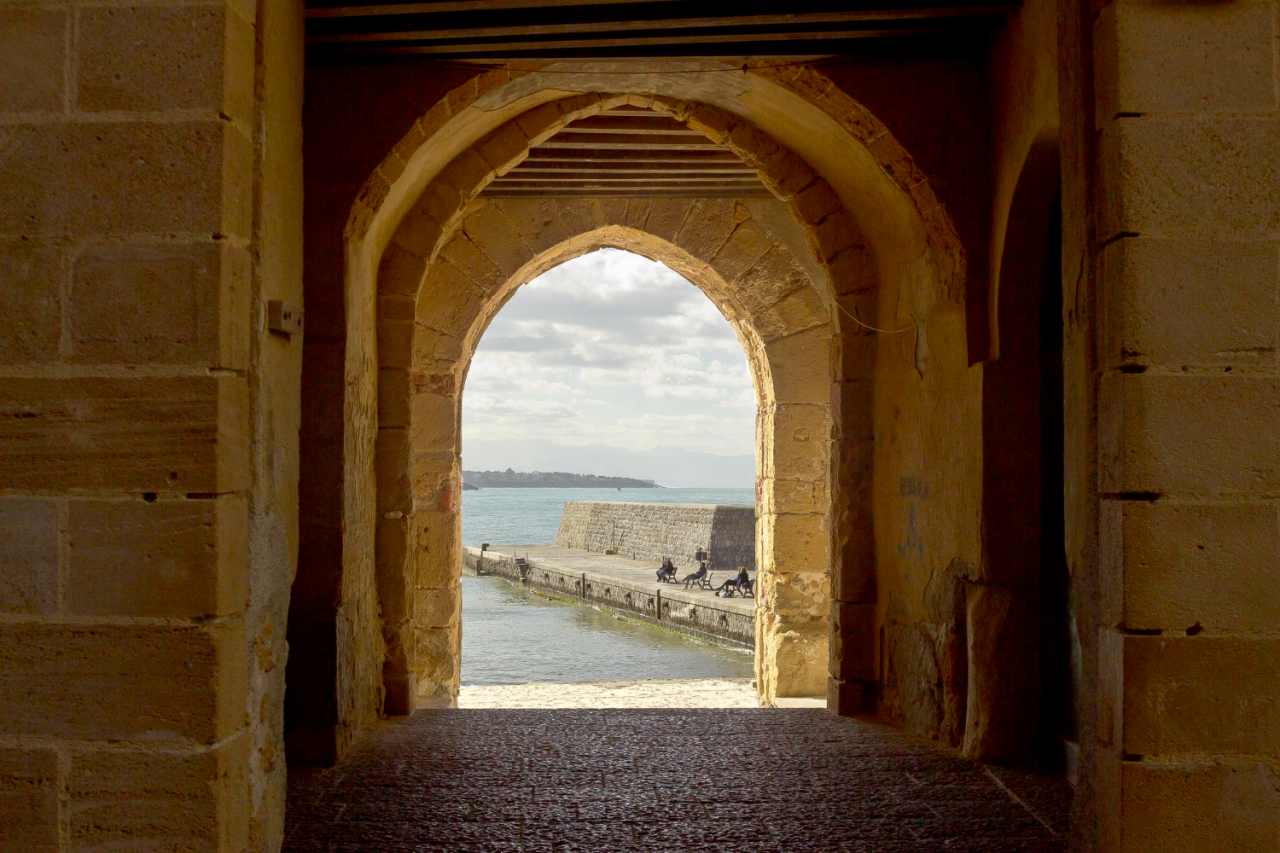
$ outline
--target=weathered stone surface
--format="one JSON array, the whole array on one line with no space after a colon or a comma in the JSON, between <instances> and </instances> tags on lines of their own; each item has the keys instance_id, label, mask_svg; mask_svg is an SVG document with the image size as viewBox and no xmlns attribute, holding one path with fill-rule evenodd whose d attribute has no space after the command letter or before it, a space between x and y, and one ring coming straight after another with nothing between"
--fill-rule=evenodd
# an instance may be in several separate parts
<instances>
[{"instance_id":1,"label":"weathered stone surface","mask_svg":"<svg viewBox=\"0 0 1280 853\"><path fill-rule=\"evenodd\" d=\"M1280 835L1280 777L1274 767L1264 762L1242 761L1207 762L1198 760L1184 763L1123 762L1121 766L1122 804L1124 819L1121 850L1128 853L1164 848L1190 850L1262 850L1273 848Z\"/></svg>"},{"instance_id":2,"label":"weathered stone surface","mask_svg":"<svg viewBox=\"0 0 1280 853\"><path fill-rule=\"evenodd\" d=\"M520 847L626 850L771 849L970 849L993 853L1033 850L1051 853L1064 849L1070 788L1053 777L1034 777L1015 799L981 768L876 724L844 719L813 709L506 710L490 711L429 711L382 728L359 746L342 766L316 774L291 776L287 849L302 850L330 844L362 846L375 837L383 847L493 847L498 838ZM671 803L699 799L710 786L717 792L705 809L671 809ZM736 732L742 751L721 748L727 731ZM452 796L423 800L421 792L443 790ZM807 792L802 796L777 780L793 780ZM1029 803L1050 805L1032 812ZM579 757L566 764L565 753Z\"/></svg>"},{"instance_id":3,"label":"weathered stone surface","mask_svg":"<svg viewBox=\"0 0 1280 853\"><path fill-rule=\"evenodd\" d=\"M210 749L193 752L158 753L129 750L73 751L67 785L71 843L85 847L105 847L121 844L143 845L155 849L242 849L247 842L249 816L241 792L248 781L248 737L240 736Z\"/></svg>"},{"instance_id":4,"label":"weathered stone surface","mask_svg":"<svg viewBox=\"0 0 1280 853\"><path fill-rule=\"evenodd\" d=\"M248 476L245 380L238 377L195 377L187 378L77 379L0 379L0 447L8 460L0 472L0 488L35 490L92 490L109 488L129 491L224 492L245 487Z\"/></svg>"},{"instance_id":5,"label":"weathered stone surface","mask_svg":"<svg viewBox=\"0 0 1280 853\"><path fill-rule=\"evenodd\" d=\"M0 11L0 112L61 111L67 82L63 71L66 61L67 30L70 25L71 10L56 8L5 8Z\"/></svg>"},{"instance_id":6,"label":"weathered stone surface","mask_svg":"<svg viewBox=\"0 0 1280 853\"><path fill-rule=\"evenodd\" d=\"M60 778L57 752L47 748L0 748L0 844L12 850L53 851L60 849L59 808Z\"/></svg>"},{"instance_id":7,"label":"weathered stone surface","mask_svg":"<svg viewBox=\"0 0 1280 853\"><path fill-rule=\"evenodd\" d=\"M963 753L969 758L1000 763L1025 760L1030 754L1038 716L1036 698L1038 673L1036 639L1031 604L1014 590L990 585L969 584L967 588L966 625L968 672L968 686Z\"/></svg>"},{"instance_id":8,"label":"weathered stone surface","mask_svg":"<svg viewBox=\"0 0 1280 853\"><path fill-rule=\"evenodd\" d=\"M182 501L72 501L69 514L67 545L68 557L67 608L70 613L102 615L204 617L238 613L244 608L247 591L247 553L246 508L243 498L228 495L214 500Z\"/></svg>"},{"instance_id":9,"label":"weathered stone surface","mask_svg":"<svg viewBox=\"0 0 1280 853\"><path fill-rule=\"evenodd\" d=\"M681 569L697 568L696 551L708 549L712 568L728 572L742 566L755 569L755 514L753 508L709 505L586 501L567 501L555 540L556 546L598 553L613 551L623 555L659 561L667 556Z\"/></svg>"},{"instance_id":10,"label":"weathered stone surface","mask_svg":"<svg viewBox=\"0 0 1280 853\"><path fill-rule=\"evenodd\" d=\"M89 740L117 740L179 743L192 741L206 743L225 738L244 724L247 681L243 628L234 622L185 627L12 623L0 626L0 712L9 734Z\"/></svg>"},{"instance_id":11,"label":"weathered stone surface","mask_svg":"<svg viewBox=\"0 0 1280 853\"><path fill-rule=\"evenodd\" d=\"M1123 637L1123 752L1154 758L1191 754L1271 755L1280 749L1280 640L1269 637L1157 636L1128 636Z\"/></svg>"},{"instance_id":12,"label":"weathered stone surface","mask_svg":"<svg viewBox=\"0 0 1280 853\"><path fill-rule=\"evenodd\" d=\"M59 605L59 552L58 507L56 501L15 498L0 499L0 613L55 613Z\"/></svg>"},{"instance_id":13,"label":"weathered stone surface","mask_svg":"<svg viewBox=\"0 0 1280 853\"><path fill-rule=\"evenodd\" d=\"M68 317L72 360L80 362L138 364L189 363L243 370L248 364L250 261L247 251L219 242L192 244L92 246L74 258Z\"/></svg>"},{"instance_id":14,"label":"weathered stone surface","mask_svg":"<svg viewBox=\"0 0 1280 853\"><path fill-rule=\"evenodd\" d=\"M4 332L0 337L0 364L52 362L58 357L62 323L61 283L63 278L61 252L55 247L22 240L0 240L0 315L9 319Z\"/></svg>"},{"instance_id":15,"label":"weathered stone surface","mask_svg":"<svg viewBox=\"0 0 1280 853\"><path fill-rule=\"evenodd\" d=\"M1280 590L1274 582L1274 556L1280 548L1280 521L1273 503L1175 504L1161 502L1113 501L1104 505L1102 536L1108 583L1120 598L1121 613L1116 614L1127 628L1140 630L1161 629L1220 632L1264 632L1280 622Z\"/></svg>"}]
</instances>

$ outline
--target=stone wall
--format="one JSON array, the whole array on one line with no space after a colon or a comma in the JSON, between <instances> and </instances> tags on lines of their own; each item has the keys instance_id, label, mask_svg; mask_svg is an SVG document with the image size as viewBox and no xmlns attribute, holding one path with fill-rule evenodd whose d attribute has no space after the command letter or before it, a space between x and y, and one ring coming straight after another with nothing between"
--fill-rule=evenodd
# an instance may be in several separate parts
<instances>
[{"instance_id":1,"label":"stone wall","mask_svg":"<svg viewBox=\"0 0 1280 853\"><path fill-rule=\"evenodd\" d=\"M705 504L672 504L623 502L567 501L555 542L557 546L599 553L614 552L621 555L658 561L669 556L679 569L697 568L696 551L706 549L710 554L710 565L725 572L744 565L755 571L755 513L754 508Z\"/></svg>"}]
</instances>

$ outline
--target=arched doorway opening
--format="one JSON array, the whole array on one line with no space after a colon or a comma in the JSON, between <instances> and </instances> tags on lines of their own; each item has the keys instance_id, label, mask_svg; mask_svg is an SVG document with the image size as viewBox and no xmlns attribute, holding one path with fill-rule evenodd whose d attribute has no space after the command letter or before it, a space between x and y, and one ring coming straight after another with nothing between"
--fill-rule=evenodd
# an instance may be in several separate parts
<instances>
[{"instance_id":1,"label":"arched doorway opening","mask_svg":"<svg viewBox=\"0 0 1280 853\"><path fill-rule=\"evenodd\" d=\"M460 708L563 707L756 707L752 683L755 598L722 587L744 569L755 578L755 431L758 396L739 335L698 287L657 261L616 249L602 249L565 260L517 290L484 331L469 366L462 395L463 545ZM677 579L694 574L700 558L709 564L708 588L659 582L655 568L671 559Z\"/></svg>"},{"instance_id":2,"label":"arched doorway opening","mask_svg":"<svg viewBox=\"0 0 1280 853\"><path fill-rule=\"evenodd\" d=\"M872 478L872 466L901 467L895 458L877 462L875 423L901 393L921 397L952 382L962 344L963 254L945 213L900 147L875 119L807 68L748 72L729 87L711 86L705 102L681 99L691 91L669 76L587 75L573 81L600 93L568 96L554 85L569 78L518 74L479 75L425 115L364 188L347 226L342 572L329 580L339 611L334 659L318 669L340 672L336 742L377 715L446 699L457 674L448 665L415 670L412 659L446 661L457 643L444 623L417 632L406 603L415 599L401 567L426 560L448 567L456 545L457 449L423 453L410 439L410 408L443 437L456 432L457 370L467 337L458 324L496 304L490 298L543 251L594 234L595 244L634 248L636 232L682 249L691 280L722 263L719 276L750 318L775 385L792 389L762 421L760 443L781 469L805 472L791 479L762 465L758 492L774 527L761 526L761 564L780 579L757 634L762 698L826 690L843 713L871 706L882 697L879 626L888 612L878 598L877 574L899 575L891 541L907 523L896 513L885 516L889 530L877 530L877 484L903 479L889 472ZM624 106L663 112L732 152L757 172L771 199L756 214L737 200L689 195L509 200L525 205L487 261L475 262L473 238L494 206L483 190L527 156L530 148L575 121ZM444 589L449 575L442 568L433 575L413 574L415 589ZM423 293L451 293L421 314ZM932 472L944 480L966 474L945 467ZM768 124L777 139L750 122L753 115ZM815 148L814 128L830 136ZM943 545L971 540L945 534ZM619 94L648 88L665 94ZM814 163L791 148L812 150ZM893 370L872 376L887 360Z\"/></svg>"}]
</instances>

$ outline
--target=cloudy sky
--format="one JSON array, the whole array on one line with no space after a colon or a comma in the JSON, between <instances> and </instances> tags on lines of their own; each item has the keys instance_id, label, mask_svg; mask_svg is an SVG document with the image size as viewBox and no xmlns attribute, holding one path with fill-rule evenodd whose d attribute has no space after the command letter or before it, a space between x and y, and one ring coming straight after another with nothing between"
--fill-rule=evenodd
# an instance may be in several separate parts
<instances>
[{"instance_id":1,"label":"cloudy sky","mask_svg":"<svg viewBox=\"0 0 1280 853\"><path fill-rule=\"evenodd\" d=\"M620 250L605 249L568 261L522 287L492 322L474 355L463 396L463 462L466 469L554 470L648 478L667 486L752 487L755 398L743 351L730 326L697 288L661 264Z\"/></svg>"}]
</instances>

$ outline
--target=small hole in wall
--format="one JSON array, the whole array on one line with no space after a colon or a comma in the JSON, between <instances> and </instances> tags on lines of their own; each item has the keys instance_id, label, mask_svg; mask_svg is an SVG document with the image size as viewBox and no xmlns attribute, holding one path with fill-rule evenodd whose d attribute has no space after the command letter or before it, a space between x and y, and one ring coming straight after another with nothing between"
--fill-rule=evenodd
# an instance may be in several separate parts
<instances>
[{"instance_id":1,"label":"small hole in wall","mask_svg":"<svg viewBox=\"0 0 1280 853\"><path fill-rule=\"evenodd\" d=\"M170 471L167 478L170 483L178 482L177 481L179 477L178 472L174 471Z\"/></svg>"},{"instance_id":2,"label":"small hole in wall","mask_svg":"<svg viewBox=\"0 0 1280 853\"><path fill-rule=\"evenodd\" d=\"M157 499L157 493L153 492L145 492L141 495L143 500L148 503L154 503Z\"/></svg>"},{"instance_id":3,"label":"small hole in wall","mask_svg":"<svg viewBox=\"0 0 1280 853\"><path fill-rule=\"evenodd\" d=\"M1197 621L1191 626L1187 628L1185 632L1187 636L1193 636L1197 635L1203 631L1202 625Z\"/></svg>"}]
</instances>

